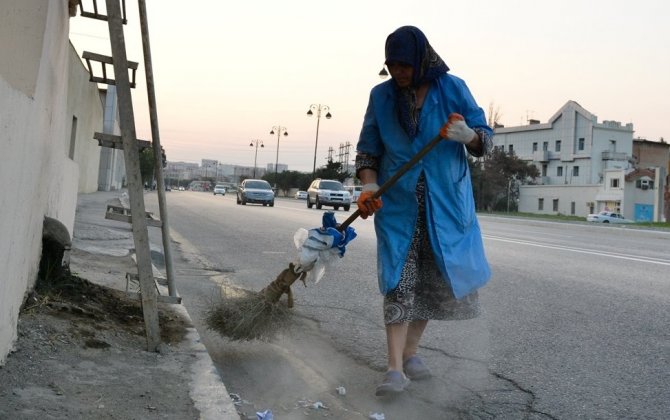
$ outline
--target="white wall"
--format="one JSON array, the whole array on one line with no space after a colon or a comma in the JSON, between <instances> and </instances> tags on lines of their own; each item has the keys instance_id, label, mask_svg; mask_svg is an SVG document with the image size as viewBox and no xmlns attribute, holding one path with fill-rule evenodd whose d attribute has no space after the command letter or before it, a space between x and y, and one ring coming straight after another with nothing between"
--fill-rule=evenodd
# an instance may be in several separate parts
<instances>
[{"instance_id":1,"label":"white wall","mask_svg":"<svg viewBox=\"0 0 670 420\"><path fill-rule=\"evenodd\" d=\"M15 342L18 314L26 293L34 286L41 256L43 219L47 216L61 222L72 235L80 175L80 165L68 157L70 150L70 133L73 109L80 116L77 140L92 137L95 117L101 110L97 87L87 81L85 86L68 88L71 83L79 83L80 76L69 77L68 73L73 59L68 39L69 26L68 3L61 0L3 0L3 11L0 15L0 124L0 176L4 190L0 197L0 268L0 365ZM85 162L99 154L99 149L83 146L75 149L75 160ZM86 177L94 170L87 167L82 174ZM88 190L91 181L86 179L81 184Z\"/></svg>"},{"instance_id":2,"label":"white wall","mask_svg":"<svg viewBox=\"0 0 670 420\"><path fill-rule=\"evenodd\" d=\"M79 179L78 192L85 193L93 192L98 190L98 173L100 161L100 147L97 140L93 139L92 132L103 132L103 116L104 106L102 96L98 89L96 84L89 81L89 74L71 43L68 50L69 61L69 72L67 106L67 114L69 118L67 126L67 135L64 146L67 158L69 156L73 122L73 117L77 118L73 160L78 163L80 175Z\"/></svg>"},{"instance_id":3,"label":"white wall","mask_svg":"<svg viewBox=\"0 0 670 420\"><path fill-rule=\"evenodd\" d=\"M571 210L572 202L575 202L575 216L581 216L586 217L589 213L589 208L588 203L594 201L593 197L597 194L601 187L600 185L553 185L549 186L539 185L522 185L519 190L520 197L519 202L519 211L529 213L544 214L555 215L559 213L563 215L572 215ZM538 202L540 198L544 199L543 211L538 209ZM558 198L558 211L553 211L553 200Z\"/></svg>"}]
</instances>

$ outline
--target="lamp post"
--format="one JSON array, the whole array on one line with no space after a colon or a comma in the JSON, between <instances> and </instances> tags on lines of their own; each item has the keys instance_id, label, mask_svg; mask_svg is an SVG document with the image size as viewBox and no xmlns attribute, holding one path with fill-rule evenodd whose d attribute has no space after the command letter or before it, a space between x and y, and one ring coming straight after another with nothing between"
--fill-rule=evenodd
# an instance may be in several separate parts
<instances>
[{"instance_id":1,"label":"lamp post","mask_svg":"<svg viewBox=\"0 0 670 420\"><path fill-rule=\"evenodd\" d=\"M262 140L255 139L257 140L252 140L250 144L250 148L255 146L255 151L254 164L253 177L255 180L256 176L257 157L258 151L258 147L260 146L261 148L264 147Z\"/></svg>"},{"instance_id":2,"label":"lamp post","mask_svg":"<svg viewBox=\"0 0 670 420\"><path fill-rule=\"evenodd\" d=\"M317 104L311 104L307 113L308 117L314 115L314 111L316 111L317 119L316 135L315 146L314 159L313 170L313 174L312 178L315 178L316 162L318 142L319 126L321 116L322 112L326 112L325 117L329 120L332 116L329 111L329 107L327 105Z\"/></svg>"},{"instance_id":3,"label":"lamp post","mask_svg":"<svg viewBox=\"0 0 670 420\"><path fill-rule=\"evenodd\" d=\"M287 128L280 125L276 125L278 126L273 126L270 132L271 135L277 134L277 141L276 158L274 170L275 174L274 179L274 184L275 194L277 194L277 177L278 169L277 171L278 160L279 142L282 132L284 136L288 136Z\"/></svg>"}]
</instances>

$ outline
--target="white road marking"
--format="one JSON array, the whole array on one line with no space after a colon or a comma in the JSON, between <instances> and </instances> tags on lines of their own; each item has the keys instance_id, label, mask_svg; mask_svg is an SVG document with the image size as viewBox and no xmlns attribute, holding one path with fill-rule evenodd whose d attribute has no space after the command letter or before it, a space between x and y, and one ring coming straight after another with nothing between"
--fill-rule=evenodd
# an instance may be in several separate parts
<instances>
[{"instance_id":1,"label":"white road marking","mask_svg":"<svg viewBox=\"0 0 670 420\"><path fill-rule=\"evenodd\" d=\"M588 249L558 245L545 244L526 240L512 239L488 235L483 235L484 238L496 241L525 245L543 248L562 250L585 254L594 255L626 260L649 263L667 266L670 266L670 260L650 257L639 256L628 254L619 253L604 251L596 251Z\"/></svg>"}]
</instances>

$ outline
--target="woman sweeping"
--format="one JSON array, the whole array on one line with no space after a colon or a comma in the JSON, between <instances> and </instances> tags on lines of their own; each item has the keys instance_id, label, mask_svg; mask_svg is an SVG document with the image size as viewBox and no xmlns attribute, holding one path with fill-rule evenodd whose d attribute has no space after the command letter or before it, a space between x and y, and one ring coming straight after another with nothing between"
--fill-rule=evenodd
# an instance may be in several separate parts
<instances>
[{"instance_id":1,"label":"woman sweeping","mask_svg":"<svg viewBox=\"0 0 670 420\"><path fill-rule=\"evenodd\" d=\"M378 280L383 299L388 351L388 368L383 380L377 387L376 396L401 393L411 381L429 378L432 373L416 353L428 320L456 320L476 317L479 311L477 290L488 281L490 274L475 210L467 155L481 156L491 151L493 131L487 126L484 113L472 96L464 81L448 73L449 68L432 48L424 34L417 27L403 26L388 36L385 47L386 64L392 78L372 89L357 148L356 165L357 176L363 185L363 191L357 202L363 219L373 214L377 238ZM379 198L372 198L374 191L438 133L445 139Z\"/></svg>"}]
</instances>

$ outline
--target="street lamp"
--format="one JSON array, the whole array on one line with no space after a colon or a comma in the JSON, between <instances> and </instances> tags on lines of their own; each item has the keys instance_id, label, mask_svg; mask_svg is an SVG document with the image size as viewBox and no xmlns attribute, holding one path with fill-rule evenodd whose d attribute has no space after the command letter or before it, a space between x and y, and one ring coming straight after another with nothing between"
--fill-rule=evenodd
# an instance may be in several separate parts
<instances>
[{"instance_id":1,"label":"street lamp","mask_svg":"<svg viewBox=\"0 0 670 420\"><path fill-rule=\"evenodd\" d=\"M329 111L329 107L327 105L317 104L311 104L307 113L307 115L311 117L315 113L312 111L316 111L317 117L316 137L315 144L314 160L313 169L313 174L312 178L315 178L316 162L318 142L319 126L322 111L326 112L325 117L329 120L332 116Z\"/></svg>"},{"instance_id":2,"label":"street lamp","mask_svg":"<svg viewBox=\"0 0 670 420\"><path fill-rule=\"evenodd\" d=\"M274 181L275 195L277 192L277 177L278 169L277 171L278 162L278 158L279 142L282 132L284 136L288 136L288 133L286 127L282 127L281 125L277 125L272 127L270 134L272 135L277 134L277 144L276 155L275 168L274 166L275 172Z\"/></svg>"},{"instance_id":3,"label":"street lamp","mask_svg":"<svg viewBox=\"0 0 670 420\"><path fill-rule=\"evenodd\" d=\"M255 153L254 164L253 177L255 180L256 176L257 157L258 151L258 147L260 146L261 148L264 147L262 140L255 139L257 140L252 140L250 144L250 148L255 146Z\"/></svg>"}]
</instances>

